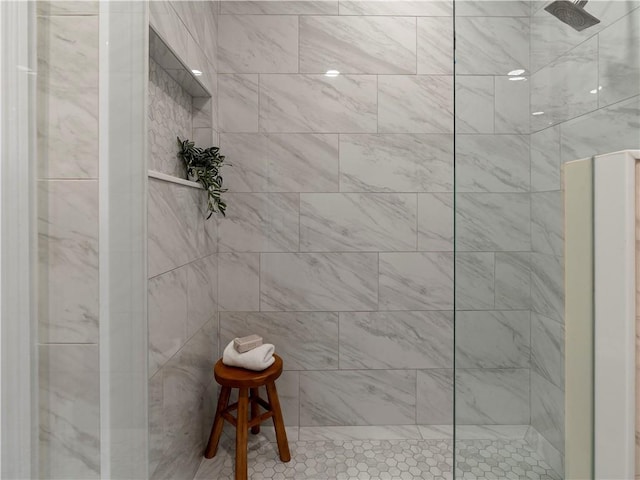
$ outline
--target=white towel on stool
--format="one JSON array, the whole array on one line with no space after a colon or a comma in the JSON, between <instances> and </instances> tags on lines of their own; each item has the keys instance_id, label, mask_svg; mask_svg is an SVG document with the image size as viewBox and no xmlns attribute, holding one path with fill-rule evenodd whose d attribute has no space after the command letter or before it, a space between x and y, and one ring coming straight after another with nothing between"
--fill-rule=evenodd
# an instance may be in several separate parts
<instances>
[{"instance_id":1,"label":"white towel on stool","mask_svg":"<svg viewBox=\"0 0 640 480\"><path fill-rule=\"evenodd\" d=\"M235 349L232 340L224 349L222 362L228 366L239 367L255 371L261 371L267 368L273 364L275 360L273 356L275 349L274 344L264 344L249 351L242 353L238 353Z\"/></svg>"}]
</instances>

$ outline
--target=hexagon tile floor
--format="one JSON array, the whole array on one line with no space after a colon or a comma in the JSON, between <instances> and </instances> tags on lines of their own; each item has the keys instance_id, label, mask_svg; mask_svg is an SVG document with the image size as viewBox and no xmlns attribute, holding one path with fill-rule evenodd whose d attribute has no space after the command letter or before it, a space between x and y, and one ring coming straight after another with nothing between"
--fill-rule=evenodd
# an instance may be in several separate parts
<instances>
[{"instance_id":1,"label":"hexagon tile floor","mask_svg":"<svg viewBox=\"0 0 640 480\"><path fill-rule=\"evenodd\" d=\"M286 464L279 461L276 444L262 439L250 444L248 456L248 475L251 480L281 480L285 479L308 480L411 480L415 479L452 480L452 440L388 440L304 441L290 442L292 460ZM459 440L456 474L457 479L472 480L476 479L555 480L560 478L536 454L523 440ZM233 480L234 462L232 441L227 438L222 441L217 456L211 460L203 460L195 480Z\"/></svg>"}]
</instances>

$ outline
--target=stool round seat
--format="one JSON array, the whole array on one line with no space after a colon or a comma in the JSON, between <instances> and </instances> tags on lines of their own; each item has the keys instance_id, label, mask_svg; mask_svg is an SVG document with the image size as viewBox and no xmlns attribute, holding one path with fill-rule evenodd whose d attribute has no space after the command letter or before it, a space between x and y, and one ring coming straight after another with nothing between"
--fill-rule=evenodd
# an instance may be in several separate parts
<instances>
[{"instance_id":1,"label":"stool round seat","mask_svg":"<svg viewBox=\"0 0 640 480\"><path fill-rule=\"evenodd\" d=\"M221 359L216 362L214 369L214 376L217 383L224 387L235 388L253 388L263 386L274 381L281 376L283 369L283 361L278 355L274 354L273 356L275 360L271 366L262 371L253 371L242 368L226 366Z\"/></svg>"}]
</instances>

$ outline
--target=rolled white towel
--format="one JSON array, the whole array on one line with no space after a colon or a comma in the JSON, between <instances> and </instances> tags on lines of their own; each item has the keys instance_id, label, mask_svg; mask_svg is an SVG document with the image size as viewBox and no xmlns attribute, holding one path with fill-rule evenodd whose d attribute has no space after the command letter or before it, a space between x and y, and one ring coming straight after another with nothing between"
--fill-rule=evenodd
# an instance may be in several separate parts
<instances>
[{"instance_id":1,"label":"rolled white towel","mask_svg":"<svg viewBox=\"0 0 640 480\"><path fill-rule=\"evenodd\" d=\"M273 364L275 360L273 356L275 349L274 344L264 344L249 351L243 353L239 353L235 350L233 340L224 349L222 362L228 366L239 367L255 371L260 371L264 370Z\"/></svg>"}]
</instances>

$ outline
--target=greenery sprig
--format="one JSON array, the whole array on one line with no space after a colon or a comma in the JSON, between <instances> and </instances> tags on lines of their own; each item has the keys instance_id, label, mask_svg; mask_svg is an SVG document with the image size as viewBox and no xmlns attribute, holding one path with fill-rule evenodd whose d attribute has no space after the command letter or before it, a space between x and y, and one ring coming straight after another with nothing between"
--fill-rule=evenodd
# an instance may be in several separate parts
<instances>
[{"instance_id":1,"label":"greenery sprig","mask_svg":"<svg viewBox=\"0 0 640 480\"><path fill-rule=\"evenodd\" d=\"M183 140L177 137L180 150L178 154L186 166L188 175L194 178L201 184L208 194L208 214L207 219L209 219L213 213L220 212L224 217L227 204L221 199L221 194L227 191L223 186L223 179L220 173L221 167L231 164L225 163L225 156L220 154L218 147L200 148L195 146L195 143L187 139Z\"/></svg>"}]
</instances>

